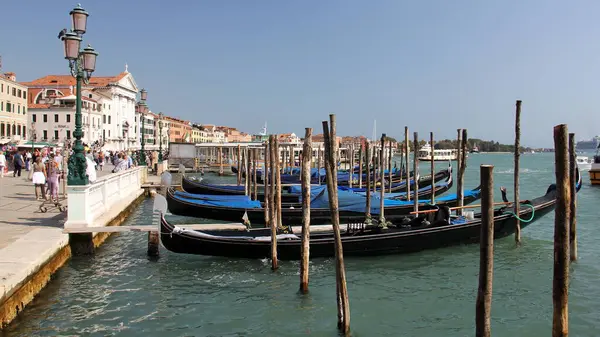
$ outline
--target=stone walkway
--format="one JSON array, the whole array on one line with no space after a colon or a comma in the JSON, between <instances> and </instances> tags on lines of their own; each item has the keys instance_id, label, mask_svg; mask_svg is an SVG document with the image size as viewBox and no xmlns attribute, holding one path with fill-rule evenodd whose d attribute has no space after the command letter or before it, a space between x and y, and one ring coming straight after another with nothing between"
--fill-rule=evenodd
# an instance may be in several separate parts
<instances>
[{"instance_id":1,"label":"stone walkway","mask_svg":"<svg viewBox=\"0 0 600 337\"><path fill-rule=\"evenodd\" d=\"M23 171L21 177L13 177L11 171L0 179L0 249L4 248L21 237L35 229L40 228L55 228L61 232L66 218L66 212L61 212L56 208L52 204L48 203L48 211L44 213L40 211L41 201L36 201L34 187L31 182L27 179L29 172ZM110 174L113 166L109 164L104 166L104 171L97 171L97 178ZM59 189L59 193L63 206L67 204L66 200L62 199L62 185Z\"/></svg>"}]
</instances>

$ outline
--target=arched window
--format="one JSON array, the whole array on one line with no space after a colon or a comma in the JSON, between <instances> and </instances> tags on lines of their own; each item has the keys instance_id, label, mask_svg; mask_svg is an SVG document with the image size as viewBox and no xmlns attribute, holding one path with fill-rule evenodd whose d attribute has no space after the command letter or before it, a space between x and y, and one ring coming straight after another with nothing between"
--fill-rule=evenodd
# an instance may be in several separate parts
<instances>
[{"instance_id":1,"label":"arched window","mask_svg":"<svg viewBox=\"0 0 600 337\"><path fill-rule=\"evenodd\" d=\"M22 127L22 134L24 139L26 139L27 135L26 131L26 127L24 124Z\"/></svg>"},{"instance_id":2,"label":"arched window","mask_svg":"<svg viewBox=\"0 0 600 337\"><path fill-rule=\"evenodd\" d=\"M0 123L0 137L4 137L5 135L5 125L4 123Z\"/></svg>"}]
</instances>

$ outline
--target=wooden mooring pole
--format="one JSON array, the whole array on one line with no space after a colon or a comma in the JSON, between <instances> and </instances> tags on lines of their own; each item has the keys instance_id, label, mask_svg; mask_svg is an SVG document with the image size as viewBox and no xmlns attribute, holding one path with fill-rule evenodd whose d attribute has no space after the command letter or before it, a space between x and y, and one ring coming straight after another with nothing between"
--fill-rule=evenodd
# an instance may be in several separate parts
<instances>
[{"instance_id":1,"label":"wooden mooring pole","mask_svg":"<svg viewBox=\"0 0 600 337\"><path fill-rule=\"evenodd\" d=\"M265 223L267 227L270 227L271 222L270 210L272 206L270 203L270 195L269 186L268 182L270 181L269 168L270 152L269 139L264 144L264 166L263 177L264 199L264 211Z\"/></svg>"},{"instance_id":2,"label":"wooden mooring pole","mask_svg":"<svg viewBox=\"0 0 600 337\"><path fill-rule=\"evenodd\" d=\"M418 164L419 166L418 151L418 132L414 132L414 142L413 157L414 155L413 162L413 170L414 176L413 174L414 188L414 212L419 212L419 198L418 194L419 186L419 169Z\"/></svg>"},{"instance_id":3,"label":"wooden mooring pole","mask_svg":"<svg viewBox=\"0 0 600 337\"><path fill-rule=\"evenodd\" d=\"M460 181L461 197L460 204L464 207L464 180L467 164L467 159L468 149L467 151L468 142L467 129L462 129L462 139L461 146L462 144L461 153L461 158ZM460 214L462 215L463 211L461 210Z\"/></svg>"},{"instance_id":4,"label":"wooden mooring pole","mask_svg":"<svg viewBox=\"0 0 600 337\"><path fill-rule=\"evenodd\" d=\"M386 228L386 224L384 212L385 190L386 189L385 182L385 176L384 172L385 164L384 166L385 157L384 152L385 154L385 143L386 135L384 132L381 137L380 145L381 145L379 160L379 170L381 179L380 196L380 205L379 222L379 226ZM391 180L390 183L391 186Z\"/></svg>"},{"instance_id":5,"label":"wooden mooring pole","mask_svg":"<svg viewBox=\"0 0 600 337\"><path fill-rule=\"evenodd\" d=\"M353 186L354 166L354 151L353 144L350 144L348 149L347 150L348 157L347 161L349 162L349 187L352 188Z\"/></svg>"},{"instance_id":6,"label":"wooden mooring pole","mask_svg":"<svg viewBox=\"0 0 600 337\"><path fill-rule=\"evenodd\" d=\"M359 147L359 173L358 178L359 188L362 188L363 182L362 178L363 166L363 154L364 156L363 147L364 145L362 141Z\"/></svg>"},{"instance_id":7,"label":"wooden mooring pole","mask_svg":"<svg viewBox=\"0 0 600 337\"><path fill-rule=\"evenodd\" d=\"M431 204L434 205L435 203L435 173L434 142L434 133L430 131L430 139L431 157L430 168L432 180L432 185Z\"/></svg>"},{"instance_id":8,"label":"wooden mooring pole","mask_svg":"<svg viewBox=\"0 0 600 337\"><path fill-rule=\"evenodd\" d=\"M463 191L461 175L462 161L462 129L457 129L457 186L457 206L462 207L464 198L463 197ZM462 215L462 208L459 208L457 211L457 215Z\"/></svg>"},{"instance_id":9,"label":"wooden mooring pole","mask_svg":"<svg viewBox=\"0 0 600 337\"><path fill-rule=\"evenodd\" d=\"M570 188L568 156L568 147L567 126L564 124L554 126L555 162L556 184L555 228L554 230L554 260L553 283L553 314L552 337L564 337L568 336L568 292L569 270L569 231L570 209Z\"/></svg>"},{"instance_id":10,"label":"wooden mooring pole","mask_svg":"<svg viewBox=\"0 0 600 337\"><path fill-rule=\"evenodd\" d=\"M389 144L388 151L388 164L387 162L389 183L389 188L388 192L391 193L392 193L392 182L393 178L392 171L392 161L393 155L392 146L392 142L390 141L387 143Z\"/></svg>"},{"instance_id":11,"label":"wooden mooring pole","mask_svg":"<svg viewBox=\"0 0 600 337\"><path fill-rule=\"evenodd\" d=\"M520 164L520 141L521 129L520 124L521 106L522 100L516 100L515 127L514 164L514 214L520 214L520 194L519 190L520 184L519 178ZM520 244L521 240L521 226L519 218L515 218L516 223L515 230L515 240L516 244Z\"/></svg>"},{"instance_id":12,"label":"wooden mooring pole","mask_svg":"<svg viewBox=\"0 0 600 337\"><path fill-rule=\"evenodd\" d=\"M337 148L336 128L335 115L331 113L330 118L331 125L329 129L327 121L323 121L323 130L326 147L326 158L327 184L330 208L335 241L336 275L336 295L338 306L338 329L343 333L347 335L350 329L350 312L346 280L343 252L341 237L340 232L338 203L337 190L337 173L336 166L338 153Z\"/></svg>"},{"instance_id":13,"label":"wooden mooring pole","mask_svg":"<svg viewBox=\"0 0 600 337\"><path fill-rule=\"evenodd\" d=\"M409 130L407 126L405 126L405 152L404 154L406 167L405 171L406 179L406 189L407 201L411 201L410 184L410 180L411 180L410 176L409 155L410 150L409 139Z\"/></svg>"},{"instance_id":14,"label":"wooden mooring pole","mask_svg":"<svg viewBox=\"0 0 600 337\"><path fill-rule=\"evenodd\" d=\"M577 193L576 189L577 179L576 147L575 140L575 133L569 133L569 149L570 165L569 169L570 177L570 224L570 233L569 237L570 253L570 261L576 261L578 256L577 249L576 215L577 209Z\"/></svg>"},{"instance_id":15,"label":"wooden mooring pole","mask_svg":"<svg viewBox=\"0 0 600 337\"><path fill-rule=\"evenodd\" d=\"M276 172L277 172L275 181L276 185L275 190L275 205L277 209L277 229L282 228L283 224L282 219L282 210L281 187L281 163L278 156L276 158ZM279 138L280 137L276 136L274 141L275 143L276 153L279 153L280 148L279 147Z\"/></svg>"},{"instance_id":16,"label":"wooden mooring pole","mask_svg":"<svg viewBox=\"0 0 600 337\"><path fill-rule=\"evenodd\" d=\"M371 205L371 193L370 189L371 179L371 174L370 169L371 171L370 158L370 146L369 142L365 142L365 163L366 167L365 169L367 173L366 178L366 203L365 210L366 222L370 222L371 216L371 211L370 213Z\"/></svg>"},{"instance_id":17,"label":"wooden mooring pole","mask_svg":"<svg viewBox=\"0 0 600 337\"><path fill-rule=\"evenodd\" d=\"M308 293L309 275L309 261L310 239L310 232L309 228L310 224L310 204L311 182L311 174L312 146L312 128L306 128L302 154L303 152L301 167L302 208L302 237L300 275L300 292L304 294Z\"/></svg>"},{"instance_id":18,"label":"wooden mooring pole","mask_svg":"<svg viewBox=\"0 0 600 337\"><path fill-rule=\"evenodd\" d=\"M318 185L321 185L321 148L320 144L317 149L317 171Z\"/></svg>"},{"instance_id":19,"label":"wooden mooring pole","mask_svg":"<svg viewBox=\"0 0 600 337\"><path fill-rule=\"evenodd\" d=\"M491 316L493 269L493 241L494 237L493 180L493 166L489 165L481 165L480 170L481 196L482 194L481 210L480 247L480 258L479 281L476 303L476 337L491 337Z\"/></svg>"},{"instance_id":20,"label":"wooden mooring pole","mask_svg":"<svg viewBox=\"0 0 600 337\"><path fill-rule=\"evenodd\" d=\"M248 148L245 148L243 154L243 169L245 174L244 177L245 195L248 196L250 195L249 190L249 178L250 174L248 166L249 168Z\"/></svg>"},{"instance_id":21,"label":"wooden mooring pole","mask_svg":"<svg viewBox=\"0 0 600 337\"><path fill-rule=\"evenodd\" d=\"M270 216L271 240L271 252L272 270L276 270L278 268L277 247L277 242L276 238L277 232L277 207L275 201L275 195L276 175L280 174L277 168L276 163L279 159L276 152L277 150L275 144L275 138L274 134L269 136L270 160L270 177L269 181L270 189L269 195L270 209Z\"/></svg>"},{"instance_id":22,"label":"wooden mooring pole","mask_svg":"<svg viewBox=\"0 0 600 337\"><path fill-rule=\"evenodd\" d=\"M147 255L151 257L158 257L159 255L159 245L160 247L159 239L159 235L158 231L149 231L148 234L148 244Z\"/></svg>"},{"instance_id":23,"label":"wooden mooring pole","mask_svg":"<svg viewBox=\"0 0 600 337\"><path fill-rule=\"evenodd\" d=\"M241 170L241 147L239 144L237 147L237 185L240 186L241 184L242 173Z\"/></svg>"},{"instance_id":24,"label":"wooden mooring pole","mask_svg":"<svg viewBox=\"0 0 600 337\"><path fill-rule=\"evenodd\" d=\"M253 198L254 200L258 200L258 187L257 180L259 151L260 150L255 148L255 149L251 150L253 151L253 159L254 157L253 166Z\"/></svg>"}]
</instances>

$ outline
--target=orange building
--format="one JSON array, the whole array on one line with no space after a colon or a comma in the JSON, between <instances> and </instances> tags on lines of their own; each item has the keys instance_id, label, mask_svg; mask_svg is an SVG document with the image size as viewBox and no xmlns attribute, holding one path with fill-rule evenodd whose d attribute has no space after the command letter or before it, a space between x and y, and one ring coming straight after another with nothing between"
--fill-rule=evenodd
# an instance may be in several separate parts
<instances>
[{"instance_id":1,"label":"orange building","mask_svg":"<svg viewBox=\"0 0 600 337\"><path fill-rule=\"evenodd\" d=\"M172 117L166 116L165 115L164 120L168 122L169 142L192 142L192 127L190 122Z\"/></svg>"}]
</instances>

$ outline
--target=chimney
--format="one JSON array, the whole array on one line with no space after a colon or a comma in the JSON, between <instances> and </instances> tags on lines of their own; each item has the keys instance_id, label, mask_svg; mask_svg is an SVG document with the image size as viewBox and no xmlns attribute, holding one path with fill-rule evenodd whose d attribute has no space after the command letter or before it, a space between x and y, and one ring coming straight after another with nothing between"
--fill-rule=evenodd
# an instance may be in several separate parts
<instances>
[{"instance_id":1,"label":"chimney","mask_svg":"<svg viewBox=\"0 0 600 337\"><path fill-rule=\"evenodd\" d=\"M4 74L5 77L10 80L14 82L16 82L16 74L12 72L8 72Z\"/></svg>"}]
</instances>

